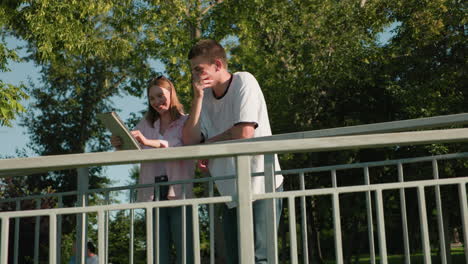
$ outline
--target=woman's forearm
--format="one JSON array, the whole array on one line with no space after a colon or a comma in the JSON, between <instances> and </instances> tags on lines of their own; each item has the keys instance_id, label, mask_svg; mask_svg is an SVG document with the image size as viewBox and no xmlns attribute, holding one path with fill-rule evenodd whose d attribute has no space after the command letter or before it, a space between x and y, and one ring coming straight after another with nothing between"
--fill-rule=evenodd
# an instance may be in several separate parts
<instances>
[{"instance_id":1,"label":"woman's forearm","mask_svg":"<svg viewBox=\"0 0 468 264\"><path fill-rule=\"evenodd\" d=\"M144 145L155 148L161 148L162 146L161 141L156 139L150 140L149 139L147 140L146 141Z\"/></svg>"}]
</instances>

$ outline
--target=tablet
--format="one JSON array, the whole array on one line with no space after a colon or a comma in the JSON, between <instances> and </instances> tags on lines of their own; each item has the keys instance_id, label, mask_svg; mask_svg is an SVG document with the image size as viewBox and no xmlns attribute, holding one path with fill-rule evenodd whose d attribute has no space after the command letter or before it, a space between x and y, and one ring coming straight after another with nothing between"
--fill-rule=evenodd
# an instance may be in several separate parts
<instances>
[{"instance_id":1,"label":"tablet","mask_svg":"<svg viewBox=\"0 0 468 264\"><path fill-rule=\"evenodd\" d=\"M109 112L107 113L103 113L97 114L97 117L112 134L120 137L123 142L122 147L121 145L121 150L140 150L142 149L140 145L136 139L132 136L129 130L124 123L117 114L116 112Z\"/></svg>"}]
</instances>

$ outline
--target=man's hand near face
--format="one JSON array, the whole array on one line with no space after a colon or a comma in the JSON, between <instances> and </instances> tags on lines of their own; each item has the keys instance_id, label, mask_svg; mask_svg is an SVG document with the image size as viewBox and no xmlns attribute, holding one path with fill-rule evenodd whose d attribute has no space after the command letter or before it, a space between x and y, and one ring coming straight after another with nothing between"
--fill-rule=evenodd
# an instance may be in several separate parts
<instances>
[{"instance_id":1,"label":"man's hand near face","mask_svg":"<svg viewBox=\"0 0 468 264\"><path fill-rule=\"evenodd\" d=\"M197 74L193 74L192 77L192 84L194 91L194 96L198 98L203 96L204 89L211 87L213 84L213 80L207 79L201 79L199 75Z\"/></svg>"}]
</instances>

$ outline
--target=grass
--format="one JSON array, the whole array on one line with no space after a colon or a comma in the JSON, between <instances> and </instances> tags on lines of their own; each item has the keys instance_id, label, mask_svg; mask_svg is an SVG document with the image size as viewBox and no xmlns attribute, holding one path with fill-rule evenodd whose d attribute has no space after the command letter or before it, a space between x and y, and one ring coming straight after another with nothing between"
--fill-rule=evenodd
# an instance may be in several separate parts
<instances>
[{"instance_id":1,"label":"grass","mask_svg":"<svg viewBox=\"0 0 468 264\"><path fill-rule=\"evenodd\" d=\"M452 256L452 264L461 264L466 263L466 261L463 247L456 248L452 248L451 254ZM389 255L388 258L388 264L401 264L405 263L405 259L404 255ZM424 264L424 257L422 253L416 253L411 255L411 264ZM436 250L431 253L431 263L436 264L441 263L441 259ZM370 257L368 255L359 257L359 264L370 263ZM325 263L328 264L334 264L336 260L326 260ZM376 257L376 263L379 263L380 259L379 257ZM354 264L354 257L352 262Z\"/></svg>"}]
</instances>

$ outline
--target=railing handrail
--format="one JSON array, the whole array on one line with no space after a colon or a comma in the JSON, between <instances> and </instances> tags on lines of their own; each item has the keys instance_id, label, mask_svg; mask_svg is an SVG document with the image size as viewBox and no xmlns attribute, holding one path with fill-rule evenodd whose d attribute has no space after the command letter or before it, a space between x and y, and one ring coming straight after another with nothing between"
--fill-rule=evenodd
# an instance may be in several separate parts
<instances>
[{"instance_id":1,"label":"railing handrail","mask_svg":"<svg viewBox=\"0 0 468 264\"><path fill-rule=\"evenodd\" d=\"M453 129L407 132L331 137L296 139L287 139L275 140L273 145L270 141L248 142L198 145L173 148L143 150L145 151L132 150L109 152L73 154L0 160L0 177L11 176L17 176L50 171L84 167L147 162L157 160L161 161L187 159L195 159L220 157L277 153L334 151L340 150L401 145L412 145L468 141L468 128Z\"/></svg>"},{"instance_id":2,"label":"railing handrail","mask_svg":"<svg viewBox=\"0 0 468 264\"><path fill-rule=\"evenodd\" d=\"M377 123L371 124L351 126L326 129L281 134L263 137L238 140L234 140L217 143L217 145L238 143L245 142L297 139L328 137L358 135L380 133L386 133L408 131L420 129L425 129L439 127L468 124L468 113L461 113L459 114L447 115L423 118L395 121ZM20 170L17 175L24 175L44 172L44 170L36 171L30 171ZM5 174L3 169L2 160L0 160L0 177L7 176L17 176L10 174ZM78 155L76 154L67 154L70 155ZM9 160L17 160L15 159L6 159Z\"/></svg>"},{"instance_id":3,"label":"railing handrail","mask_svg":"<svg viewBox=\"0 0 468 264\"><path fill-rule=\"evenodd\" d=\"M88 194L100 193L120 191L129 190L133 190L143 188L162 186L179 184L201 183L206 182L224 180L234 179L235 175L228 176L216 177L216 179L211 177L200 178L196 178L184 180L171 181L163 182L158 182L143 184L135 184L119 186L90 189L85 190L83 193ZM51 193L31 195L32 196L24 196L13 198L4 199L0 200L0 203L6 203L15 202L19 200L31 200L47 198L51 198L63 196L67 196L76 195L80 193L77 191L69 191L67 192Z\"/></svg>"},{"instance_id":4,"label":"railing handrail","mask_svg":"<svg viewBox=\"0 0 468 264\"><path fill-rule=\"evenodd\" d=\"M229 141L229 143L248 142L290 139L295 139L314 138L339 136L358 135L380 133L385 133L409 131L434 128L439 128L449 126L464 125L468 124L468 113L461 113L459 114L447 115L424 118L411 119L405 120L385 122L361 125L350 126L326 129L315 130L280 134L269 136L245 139L235 140Z\"/></svg>"}]
</instances>

